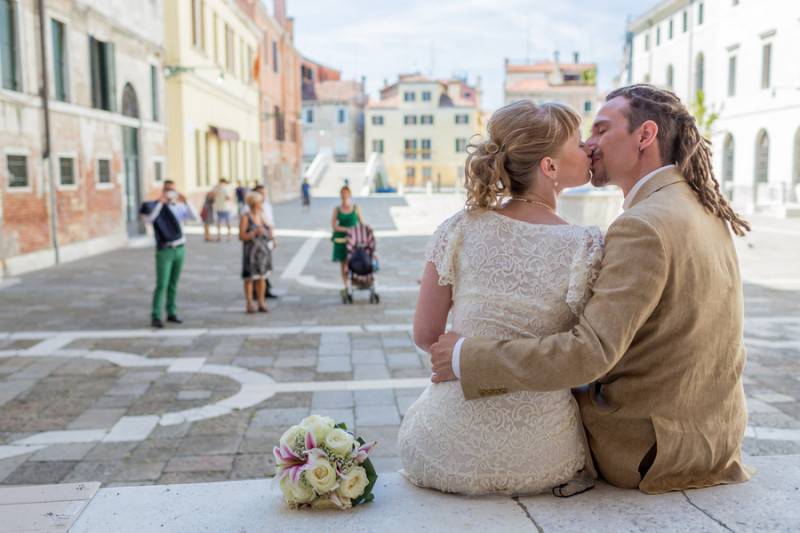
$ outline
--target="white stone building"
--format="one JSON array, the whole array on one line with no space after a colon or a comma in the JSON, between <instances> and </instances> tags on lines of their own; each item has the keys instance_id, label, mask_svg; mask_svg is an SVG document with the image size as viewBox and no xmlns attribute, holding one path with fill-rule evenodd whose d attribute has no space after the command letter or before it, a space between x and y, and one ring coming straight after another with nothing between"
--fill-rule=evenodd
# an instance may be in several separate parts
<instances>
[{"instance_id":1,"label":"white stone building","mask_svg":"<svg viewBox=\"0 0 800 533\"><path fill-rule=\"evenodd\" d=\"M708 110L720 113L711 130L716 174L736 208L745 212L764 211L780 214L793 213L800 194L800 4L797 0L663 0L629 24L625 66L620 81L622 85L646 82L671 89L687 104L695 103L698 90L703 92Z\"/></svg>"},{"instance_id":2,"label":"white stone building","mask_svg":"<svg viewBox=\"0 0 800 533\"><path fill-rule=\"evenodd\" d=\"M329 151L336 162L357 162L364 161L364 109L367 102L363 81L341 80L326 80L315 83L311 92L304 95L302 107L303 155L304 162L311 162L320 151Z\"/></svg>"}]
</instances>

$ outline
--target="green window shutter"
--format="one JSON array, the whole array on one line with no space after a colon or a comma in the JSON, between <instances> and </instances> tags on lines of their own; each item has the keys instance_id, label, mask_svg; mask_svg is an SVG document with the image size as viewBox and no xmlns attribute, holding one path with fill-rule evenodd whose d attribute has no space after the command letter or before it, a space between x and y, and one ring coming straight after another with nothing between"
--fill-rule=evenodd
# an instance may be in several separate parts
<instances>
[{"instance_id":1,"label":"green window shutter","mask_svg":"<svg viewBox=\"0 0 800 533\"><path fill-rule=\"evenodd\" d=\"M91 92L92 108L102 108L100 75L100 62L98 42L91 36L89 36L89 42L91 82Z\"/></svg>"},{"instance_id":2,"label":"green window shutter","mask_svg":"<svg viewBox=\"0 0 800 533\"><path fill-rule=\"evenodd\" d=\"M2 65L2 87L12 90L19 90L17 71L17 51L16 34L15 13L14 4L9 0L0 0L0 65Z\"/></svg>"},{"instance_id":3,"label":"green window shutter","mask_svg":"<svg viewBox=\"0 0 800 533\"><path fill-rule=\"evenodd\" d=\"M103 44L105 48L106 70L105 68L107 79L107 94L108 110L114 112L117 110L116 103L116 82L115 59L115 48L113 43L108 42Z\"/></svg>"}]
</instances>

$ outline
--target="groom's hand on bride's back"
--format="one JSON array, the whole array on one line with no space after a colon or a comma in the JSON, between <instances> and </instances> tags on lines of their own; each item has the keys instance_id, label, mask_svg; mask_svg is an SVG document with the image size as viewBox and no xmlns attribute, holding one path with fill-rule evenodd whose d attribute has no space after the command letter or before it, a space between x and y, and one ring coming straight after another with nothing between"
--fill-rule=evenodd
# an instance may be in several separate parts
<instances>
[{"instance_id":1,"label":"groom's hand on bride's back","mask_svg":"<svg viewBox=\"0 0 800 533\"><path fill-rule=\"evenodd\" d=\"M455 380L457 379L452 366L453 351L456 344L461 336L457 333L453 332L449 332L440 336L437 342L432 345L430 349L433 375L431 379L433 383L438 383Z\"/></svg>"}]
</instances>

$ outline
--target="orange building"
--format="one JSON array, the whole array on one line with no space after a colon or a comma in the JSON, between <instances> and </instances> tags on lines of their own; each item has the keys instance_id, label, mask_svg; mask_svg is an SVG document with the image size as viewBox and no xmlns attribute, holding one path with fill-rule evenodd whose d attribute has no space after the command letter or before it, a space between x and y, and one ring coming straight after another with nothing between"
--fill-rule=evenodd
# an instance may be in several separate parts
<instances>
[{"instance_id":1,"label":"orange building","mask_svg":"<svg viewBox=\"0 0 800 533\"><path fill-rule=\"evenodd\" d=\"M301 106L301 56L293 43L293 19L287 17L285 0L274 0L272 14L260 0L237 0L238 5L256 24L262 33L257 59L253 66L254 74L258 81L260 94L262 181L267 187L273 202L288 199L299 196L302 168L302 139L300 122Z\"/></svg>"}]
</instances>

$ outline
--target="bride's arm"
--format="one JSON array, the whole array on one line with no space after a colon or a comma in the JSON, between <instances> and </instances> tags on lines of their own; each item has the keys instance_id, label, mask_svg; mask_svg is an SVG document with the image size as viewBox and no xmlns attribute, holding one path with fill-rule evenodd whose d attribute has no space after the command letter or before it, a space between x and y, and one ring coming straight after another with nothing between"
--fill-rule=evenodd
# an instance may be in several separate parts
<instances>
[{"instance_id":1,"label":"bride's arm","mask_svg":"<svg viewBox=\"0 0 800 533\"><path fill-rule=\"evenodd\" d=\"M426 262L414 319L414 341L416 345L427 352L432 344L437 341L439 336L445 332L448 314L452 303L452 286L448 285L444 286L438 284L439 276L435 266L430 262Z\"/></svg>"}]
</instances>

